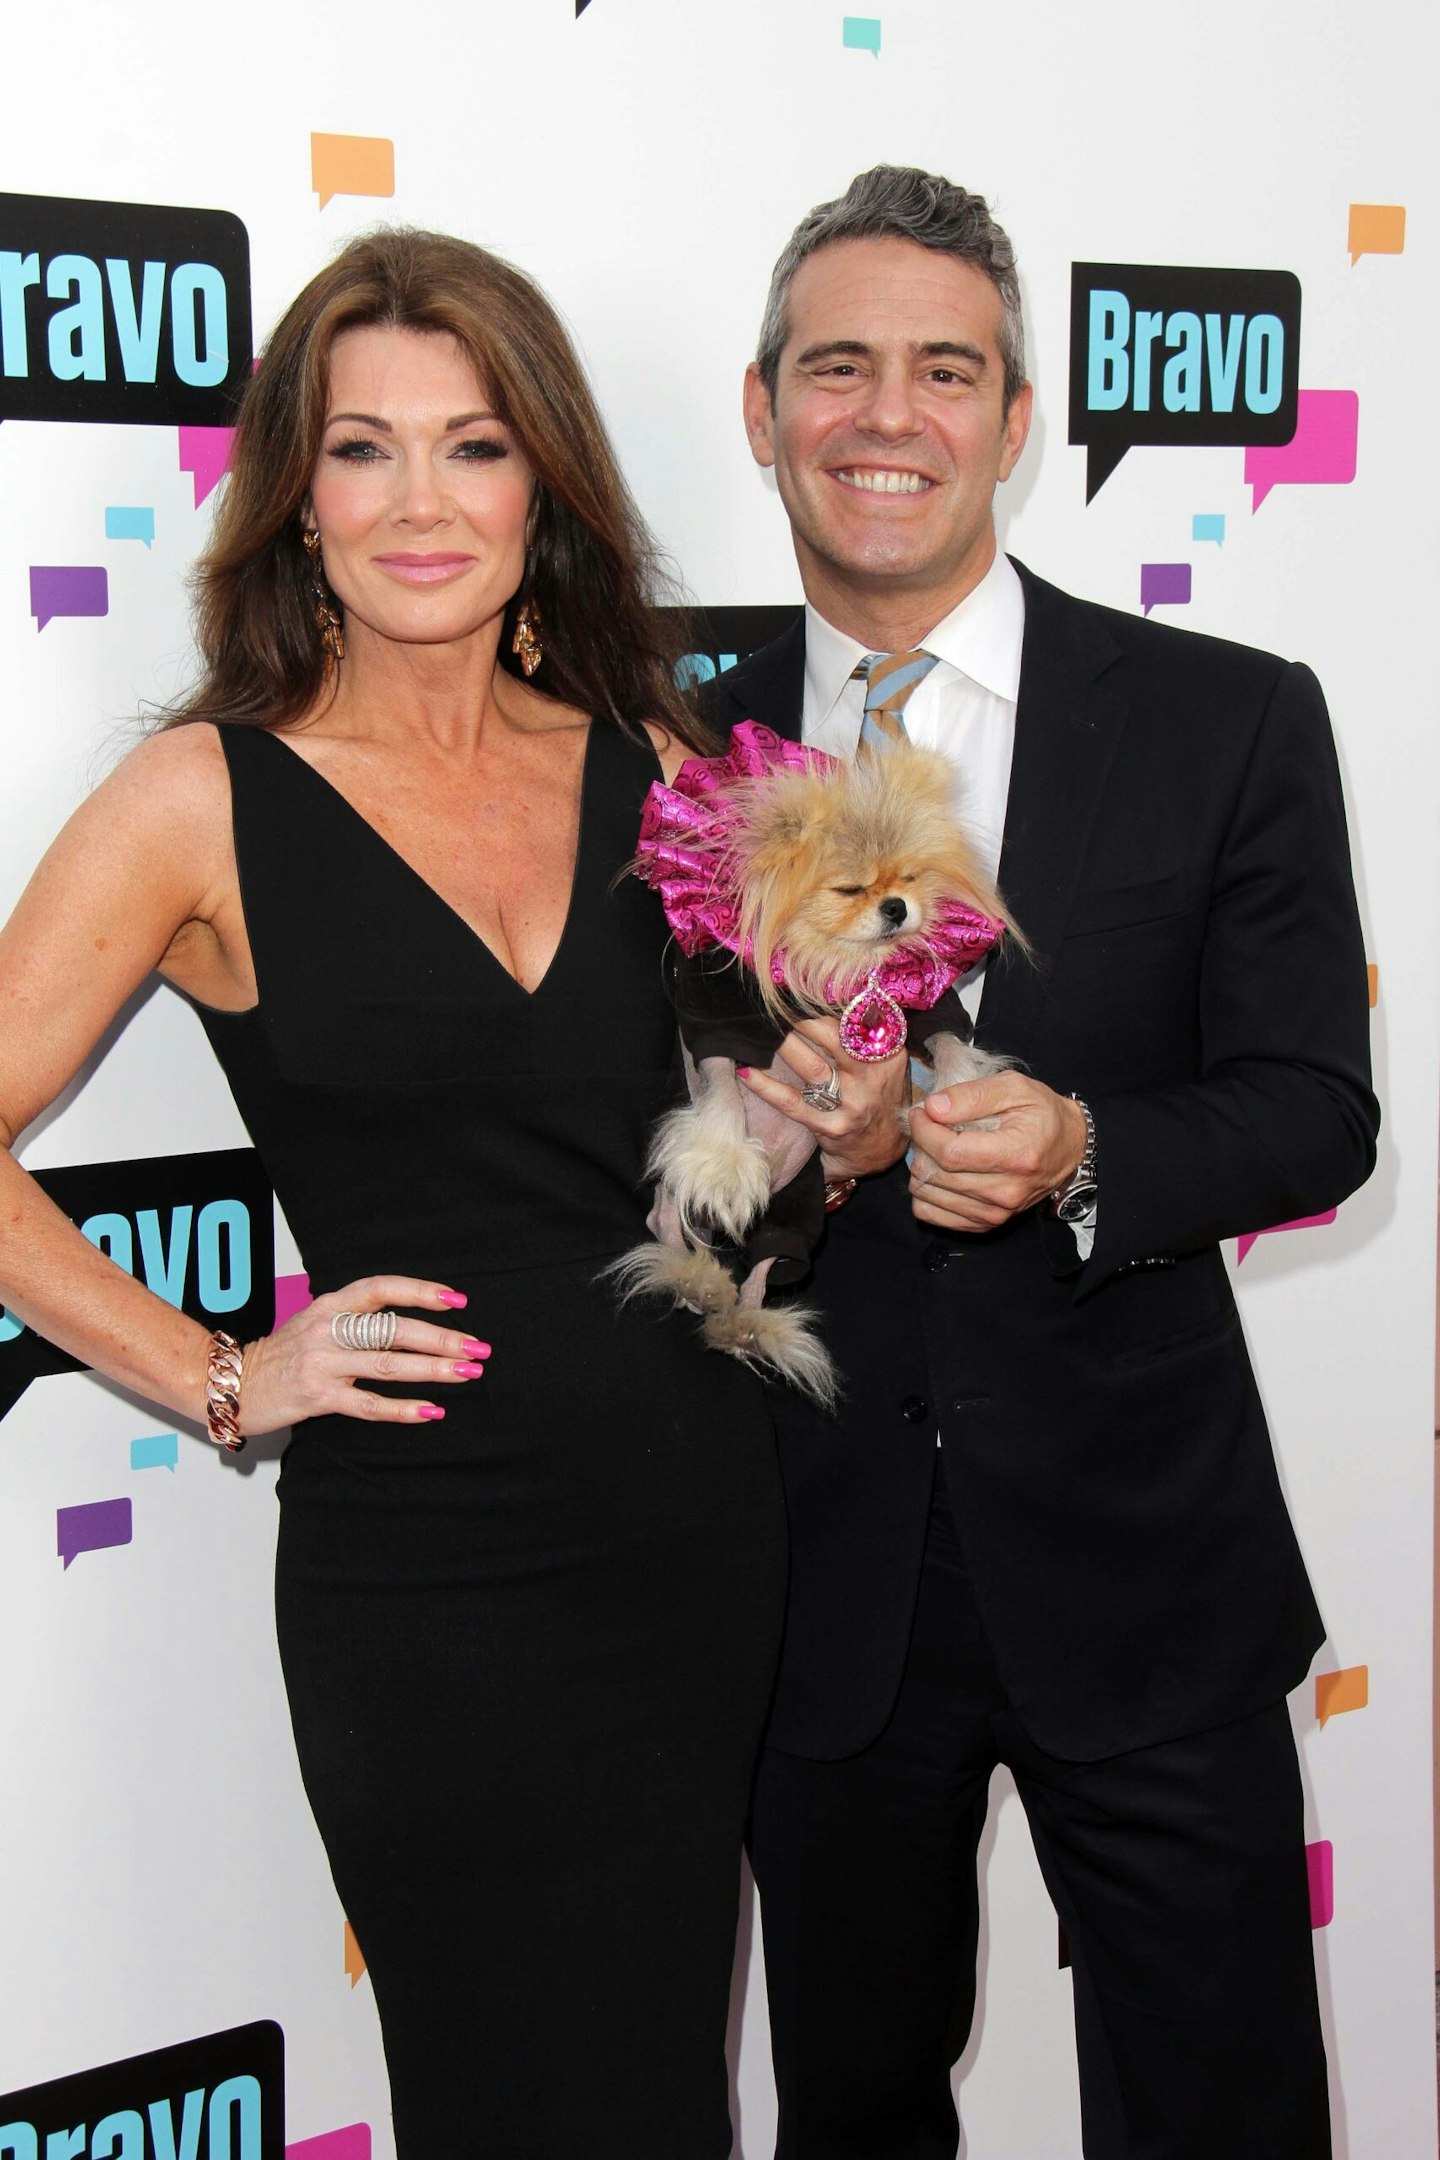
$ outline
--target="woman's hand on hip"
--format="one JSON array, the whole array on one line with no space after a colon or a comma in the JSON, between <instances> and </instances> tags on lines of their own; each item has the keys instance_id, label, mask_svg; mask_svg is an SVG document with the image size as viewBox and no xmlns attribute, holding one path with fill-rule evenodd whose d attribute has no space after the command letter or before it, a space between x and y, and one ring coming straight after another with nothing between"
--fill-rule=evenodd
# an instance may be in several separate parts
<instances>
[{"instance_id":1,"label":"woman's hand on hip","mask_svg":"<svg viewBox=\"0 0 1440 2160\"><path fill-rule=\"evenodd\" d=\"M443 1419L444 1409L422 1395L404 1399L375 1394L367 1382L409 1383L422 1390L456 1385L481 1377L491 1346L464 1330L397 1315L394 1342L384 1350L348 1349L333 1324L344 1314L369 1314L396 1308L430 1307L443 1314L465 1303L462 1296L442 1284L408 1277L375 1275L321 1296L271 1334L245 1346L239 1410L240 1429L245 1435L275 1431L316 1415L336 1414L376 1422L410 1423Z\"/></svg>"}]
</instances>

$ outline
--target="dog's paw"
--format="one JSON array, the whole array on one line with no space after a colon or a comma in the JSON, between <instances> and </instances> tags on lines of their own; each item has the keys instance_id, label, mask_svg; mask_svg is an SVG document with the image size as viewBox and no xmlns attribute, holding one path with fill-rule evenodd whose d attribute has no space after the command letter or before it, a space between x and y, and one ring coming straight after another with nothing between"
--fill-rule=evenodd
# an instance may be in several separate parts
<instances>
[{"instance_id":1,"label":"dog's paw","mask_svg":"<svg viewBox=\"0 0 1440 2160\"><path fill-rule=\"evenodd\" d=\"M802 1307L756 1308L737 1305L731 1311L714 1313L706 1317L703 1333L708 1345L774 1375L827 1410L833 1410L841 1395L840 1377L830 1354L813 1329L814 1314Z\"/></svg>"},{"instance_id":2,"label":"dog's paw","mask_svg":"<svg viewBox=\"0 0 1440 2160\"><path fill-rule=\"evenodd\" d=\"M690 1111L682 1111L660 1123L652 1145L649 1169L669 1193L686 1236L691 1238L714 1230L736 1243L742 1242L750 1225L764 1212L770 1198L770 1166L762 1143L748 1135L702 1121Z\"/></svg>"},{"instance_id":3,"label":"dog's paw","mask_svg":"<svg viewBox=\"0 0 1440 2160\"><path fill-rule=\"evenodd\" d=\"M649 1243L630 1249L602 1271L602 1277L615 1283L622 1304L640 1295L655 1295L708 1319L734 1311L737 1301L737 1288L727 1269L707 1250L675 1250Z\"/></svg>"}]
</instances>

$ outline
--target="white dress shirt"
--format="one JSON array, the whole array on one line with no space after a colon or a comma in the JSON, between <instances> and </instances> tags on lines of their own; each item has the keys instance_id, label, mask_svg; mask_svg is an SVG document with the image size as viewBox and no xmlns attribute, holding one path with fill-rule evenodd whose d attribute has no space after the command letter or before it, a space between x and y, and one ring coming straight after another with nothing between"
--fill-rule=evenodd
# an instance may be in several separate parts
<instances>
[{"instance_id":1,"label":"white dress shirt","mask_svg":"<svg viewBox=\"0 0 1440 2160\"><path fill-rule=\"evenodd\" d=\"M956 809L992 879L999 864L1014 743L1025 617L1023 586L1009 558L998 548L992 565L972 591L920 641L922 649L936 656L937 664L914 689L904 707L903 723L910 740L945 753L956 770ZM849 760L858 748L866 687L853 671L872 648L859 643L807 605L805 678L801 730L803 742ZM987 963L984 959L955 986L973 1023L977 1016ZM1094 1211L1085 1223L1073 1225L1081 1260L1088 1258L1094 1240Z\"/></svg>"}]
</instances>

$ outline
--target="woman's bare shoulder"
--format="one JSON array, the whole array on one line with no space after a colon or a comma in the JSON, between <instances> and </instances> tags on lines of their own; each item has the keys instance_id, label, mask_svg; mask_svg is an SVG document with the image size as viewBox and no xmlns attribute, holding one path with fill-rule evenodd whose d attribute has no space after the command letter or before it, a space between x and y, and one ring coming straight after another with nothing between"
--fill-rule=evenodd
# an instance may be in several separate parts
<instances>
[{"instance_id":1,"label":"woman's bare shoulder","mask_svg":"<svg viewBox=\"0 0 1440 2160\"><path fill-rule=\"evenodd\" d=\"M207 721L179 725L148 735L125 754L77 813L83 830L120 824L130 833L153 844L181 843L192 861L210 854L209 842L228 839L230 827L229 775L218 728Z\"/></svg>"},{"instance_id":2,"label":"woman's bare shoulder","mask_svg":"<svg viewBox=\"0 0 1440 2160\"><path fill-rule=\"evenodd\" d=\"M122 758L101 786L131 796L138 795L161 807L204 801L229 787L219 728L208 721L178 724L147 735Z\"/></svg>"}]
</instances>

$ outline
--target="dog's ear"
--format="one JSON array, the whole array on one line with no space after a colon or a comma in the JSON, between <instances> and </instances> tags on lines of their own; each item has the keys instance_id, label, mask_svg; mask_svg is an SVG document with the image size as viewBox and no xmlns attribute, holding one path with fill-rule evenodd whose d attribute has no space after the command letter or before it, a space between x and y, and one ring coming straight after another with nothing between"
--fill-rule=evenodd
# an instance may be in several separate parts
<instances>
[{"instance_id":1,"label":"dog's ear","mask_svg":"<svg viewBox=\"0 0 1440 2160\"><path fill-rule=\"evenodd\" d=\"M806 830L807 820L798 804L778 804L771 816L756 818L754 829L757 841L764 845L791 847L801 839Z\"/></svg>"},{"instance_id":2,"label":"dog's ear","mask_svg":"<svg viewBox=\"0 0 1440 2160\"><path fill-rule=\"evenodd\" d=\"M765 784L753 784L735 792L741 815L736 840L738 857L750 875L788 858L813 821L815 788L812 776L802 773L772 775Z\"/></svg>"}]
</instances>

